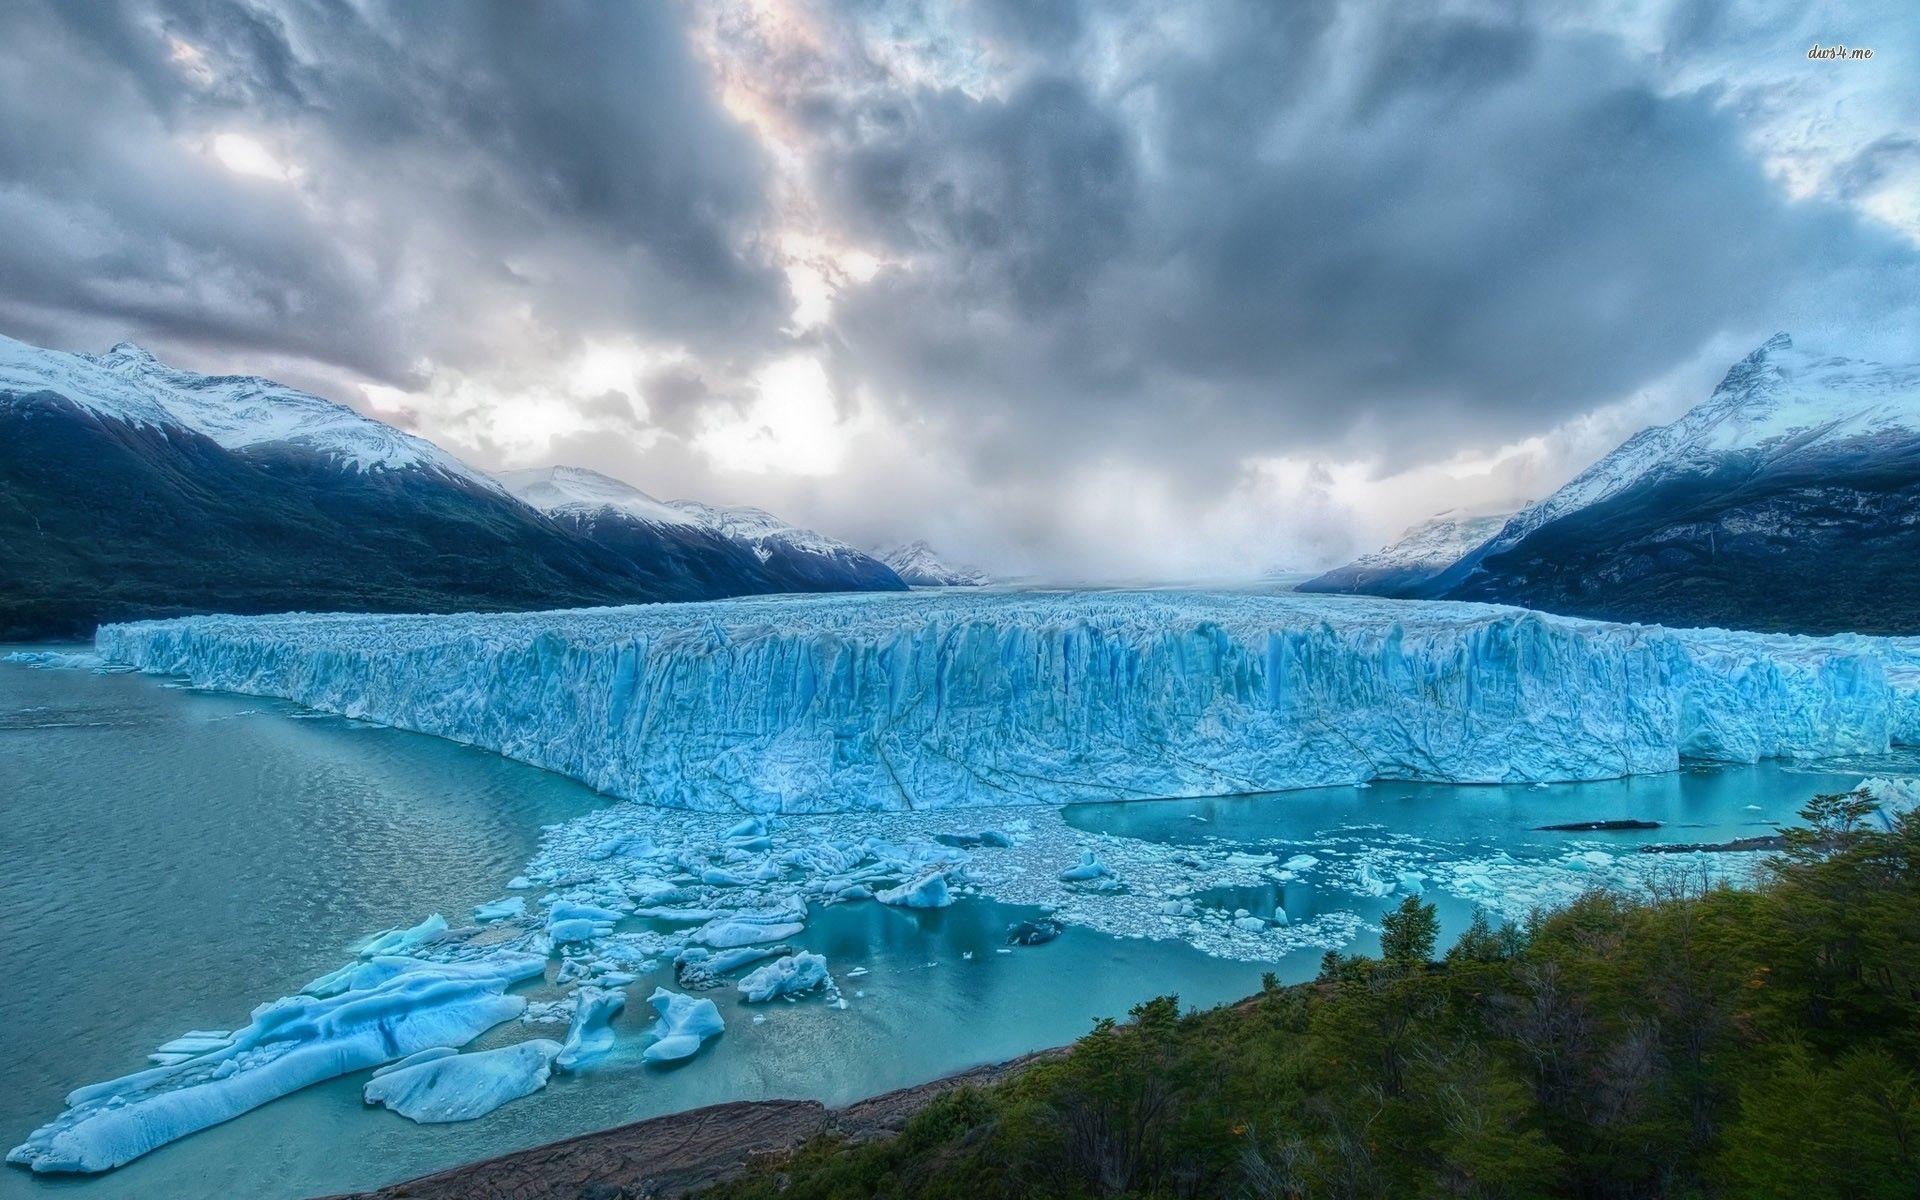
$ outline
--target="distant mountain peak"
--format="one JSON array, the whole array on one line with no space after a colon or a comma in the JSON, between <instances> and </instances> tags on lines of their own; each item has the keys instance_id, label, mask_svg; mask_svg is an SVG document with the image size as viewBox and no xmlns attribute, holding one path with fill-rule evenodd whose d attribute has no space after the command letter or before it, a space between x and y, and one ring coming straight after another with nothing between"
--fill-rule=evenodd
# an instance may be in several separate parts
<instances>
[{"instance_id":1,"label":"distant mountain peak","mask_svg":"<svg viewBox=\"0 0 1920 1200\"><path fill-rule=\"evenodd\" d=\"M123 340L114 344L100 359L123 359L144 362L158 362L157 357L150 351L135 342Z\"/></svg>"},{"instance_id":2,"label":"distant mountain peak","mask_svg":"<svg viewBox=\"0 0 1920 1200\"><path fill-rule=\"evenodd\" d=\"M1510 509L1491 512L1448 509L1409 528L1395 542L1299 585L1302 591L1362 591L1384 595L1399 595L1425 584L1497 534L1512 514Z\"/></svg>"},{"instance_id":3,"label":"distant mountain peak","mask_svg":"<svg viewBox=\"0 0 1920 1200\"><path fill-rule=\"evenodd\" d=\"M992 582L991 577L972 567L949 563L942 559L925 540L915 540L877 552L876 557L910 585L933 587L980 586Z\"/></svg>"}]
</instances>

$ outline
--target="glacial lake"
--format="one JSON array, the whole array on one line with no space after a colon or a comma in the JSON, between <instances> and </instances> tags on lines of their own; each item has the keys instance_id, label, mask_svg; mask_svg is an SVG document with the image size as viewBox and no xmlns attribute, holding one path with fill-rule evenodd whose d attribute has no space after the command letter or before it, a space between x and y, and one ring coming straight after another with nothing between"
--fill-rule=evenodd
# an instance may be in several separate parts
<instances>
[{"instance_id":1,"label":"glacial lake","mask_svg":"<svg viewBox=\"0 0 1920 1200\"><path fill-rule=\"evenodd\" d=\"M153 677L0 666L0 969L0 1135L10 1147L60 1111L67 1091L141 1068L152 1048L190 1029L240 1026L252 1008L340 965L369 933L496 899L538 851L542 827L607 809L612 802L569 780L448 741L307 713L285 702L193 691ZM1101 1017L1163 992L1206 1006L1250 993L1269 969L1292 981L1313 975L1321 950L1299 949L1267 962L1209 956L1178 939L1121 937L1076 924L1049 945L1003 952L1007 926L1040 910L970 895L948 909L916 912L860 902L821 909L794 944L827 955L848 1006L815 1001L745 1008L731 991L715 991L728 1031L679 1068L660 1070L639 1062L651 1014L642 1000L671 970L635 983L615 1054L582 1076L557 1075L545 1091L469 1124L423 1127L361 1102L362 1074L314 1087L164 1148L104 1177L44 1180L15 1167L0 1173L0 1197L302 1197L386 1183L471 1159L659 1114L731 1099L814 1097L834 1104L1075 1038ZM1716 842L1770 831L1816 792L1851 788L1866 774L1914 774L1920 761L1904 753L1864 762L1689 768L1618 782L1540 787L1381 785L1238 798L1076 806L1059 815L1067 831L1140 843L1143 854L1241 845L1251 854L1315 853L1353 868L1340 875L1214 889L1206 903L1263 916L1283 907L1296 922L1346 912L1370 922L1399 899L1393 873L1425 880L1450 939L1474 907L1444 883L1514 888L1513 906L1578 890L1587 857L1618 869L1667 857L1630 853L1641 842ZM1662 830L1592 834L1535 832L1537 824L1616 818L1662 821ZM510 1023L485 1042L558 1034ZM1469 874L1442 868L1458 860L1482 864Z\"/></svg>"}]
</instances>

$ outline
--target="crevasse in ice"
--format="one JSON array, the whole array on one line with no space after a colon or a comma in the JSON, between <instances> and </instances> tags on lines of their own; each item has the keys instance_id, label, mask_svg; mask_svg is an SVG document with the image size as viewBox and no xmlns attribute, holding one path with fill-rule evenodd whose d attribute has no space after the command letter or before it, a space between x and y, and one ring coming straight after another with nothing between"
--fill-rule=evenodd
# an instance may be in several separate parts
<instances>
[{"instance_id":1,"label":"crevasse in ice","mask_svg":"<svg viewBox=\"0 0 1920 1200\"><path fill-rule=\"evenodd\" d=\"M105 626L95 639L101 658L235 692L283 697L320 709L471 743L572 776L614 796L688 809L806 812L894 810L1261 792L1380 779L1485 782L1572 781L1672 770L1683 755L1735 762L1869 752L1920 739L1920 645L1911 639L1818 638L1606 624L1494 606L1314 596L1175 592L1025 593L793 597L524 614L397 616L349 614L195 618Z\"/></svg>"}]
</instances>

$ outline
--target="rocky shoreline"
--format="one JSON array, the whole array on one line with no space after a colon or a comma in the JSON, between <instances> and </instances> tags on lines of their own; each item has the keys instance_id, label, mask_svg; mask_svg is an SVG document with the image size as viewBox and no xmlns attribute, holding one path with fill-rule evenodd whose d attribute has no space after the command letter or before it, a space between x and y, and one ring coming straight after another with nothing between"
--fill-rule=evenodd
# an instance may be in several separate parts
<instances>
[{"instance_id":1,"label":"rocky shoreline","mask_svg":"<svg viewBox=\"0 0 1920 1200\"><path fill-rule=\"evenodd\" d=\"M911 1117L939 1095L962 1086L992 1086L1034 1062L1066 1053L1065 1049L1053 1049L973 1069L832 1109L816 1101L781 1100L729 1102L658 1117L459 1166L371 1191L334 1196L327 1200L634 1200L661 1200L684 1196L737 1177L768 1156L787 1153L816 1138L831 1135L857 1142L887 1139L897 1134Z\"/></svg>"}]
</instances>

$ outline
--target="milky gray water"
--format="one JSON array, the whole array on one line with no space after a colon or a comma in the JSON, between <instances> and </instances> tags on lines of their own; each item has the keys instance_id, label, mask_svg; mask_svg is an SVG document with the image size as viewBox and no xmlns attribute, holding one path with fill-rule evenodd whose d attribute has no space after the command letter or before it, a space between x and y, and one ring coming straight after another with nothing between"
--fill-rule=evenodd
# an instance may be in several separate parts
<instances>
[{"instance_id":1,"label":"milky gray water","mask_svg":"<svg viewBox=\"0 0 1920 1200\"><path fill-rule=\"evenodd\" d=\"M307 714L286 703L195 692L150 677L0 668L0 1085L0 1136L9 1147L59 1111L67 1090L138 1069L150 1049L191 1028L235 1028L253 1007L339 965L367 933L493 899L534 854L541 828L609 803L572 781L441 740ZM360 1102L361 1076L313 1087L92 1180L44 1180L13 1167L0 1174L0 1195L38 1197L298 1197L389 1182L455 1163L651 1115L728 1099L803 1096L838 1102L1072 1039L1098 1018L1162 992L1207 1005L1248 993L1268 968L1294 979L1312 974L1317 950L1269 964L1211 958L1178 941L1118 939L1075 927L1048 946L1000 954L1008 924L1035 912L971 897L944 911L912 912L865 903L821 910L795 944L826 954L851 1001L844 1011L816 1002L749 1010L717 992L729 1030L685 1066L663 1071L640 1064L652 977L635 985L618 1052L601 1067L467 1125L420 1126ZM1247 847L1419 839L1531 858L1563 853L1570 836L1531 831L1547 821L1631 817L1669 822L1661 832L1604 835L1624 848L1643 840L1715 841L1765 831L1818 791L1849 787L1885 762L1834 768L1702 768L1614 783L1531 788L1383 785L1235 799L1084 806L1066 813L1073 827L1168 845L1245 841ZM1337 908L1371 918L1397 899L1302 884L1252 887L1209 899L1260 914L1282 904L1296 919ZM1449 931L1466 921L1471 905L1434 891Z\"/></svg>"}]
</instances>

